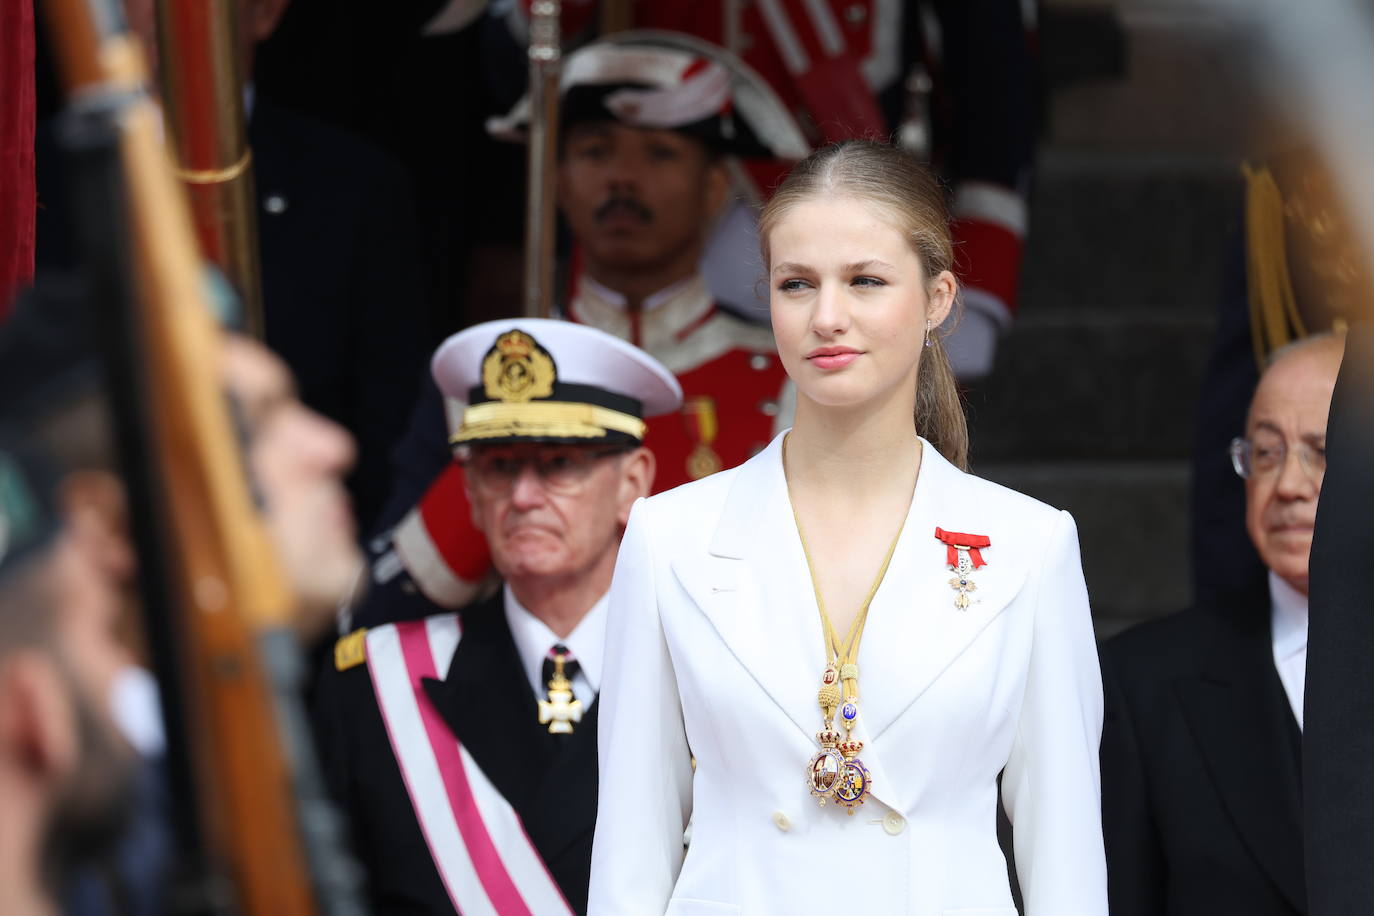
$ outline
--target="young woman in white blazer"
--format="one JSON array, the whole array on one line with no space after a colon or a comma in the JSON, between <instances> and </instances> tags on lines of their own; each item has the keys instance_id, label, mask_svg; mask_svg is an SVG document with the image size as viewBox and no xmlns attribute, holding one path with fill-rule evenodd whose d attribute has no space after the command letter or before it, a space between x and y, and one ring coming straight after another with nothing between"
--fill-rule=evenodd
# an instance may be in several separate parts
<instances>
[{"instance_id":1,"label":"young woman in white blazer","mask_svg":"<svg viewBox=\"0 0 1374 916\"><path fill-rule=\"evenodd\" d=\"M795 425L755 457L735 468L638 503L629 520L612 586L600 714L600 785L589 903L590 916L812 914L855 916L1017 916L995 830L998 783L1014 832L1015 860L1026 916L1103 916L1107 911L1098 763L1103 696L1075 526L1070 515L966 473L967 433L955 385L937 333L957 299L948 219L940 187L915 160L885 144L850 142L821 151L797 166L767 206L760 224L776 343L797 394Z\"/></svg>"}]
</instances>

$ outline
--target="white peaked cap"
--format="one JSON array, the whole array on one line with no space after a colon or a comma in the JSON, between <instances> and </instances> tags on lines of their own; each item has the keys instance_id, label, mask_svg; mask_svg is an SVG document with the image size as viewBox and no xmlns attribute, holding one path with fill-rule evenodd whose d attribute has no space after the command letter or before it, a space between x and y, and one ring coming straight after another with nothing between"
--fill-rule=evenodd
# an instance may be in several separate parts
<instances>
[{"instance_id":1,"label":"white peaked cap","mask_svg":"<svg viewBox=\"0 0 1374 916\"><path fill-rule=\"evenodd\" d=\"M679 382L667 368L647 352L603 331L567 321L531 318L488 321L450 336L437 350L431 362L432 375L444 395L466 405L464 427L455 436L455 441L506 439L556 440L595 438L588 424L629 432L614 422L607 424L589 417L623 416L636 417L634 410L626 411L617 399L627 399L641 406L636 418L645 418L677 411L683 398ZM512 393L510 387L493 386L491 371L484 374L484 365L498 371L504 365L496 354L497 343L514 341L532 344L552 361L552 366L538 354L520 364L535 367L533 373L522 369L517 378L543 375L531 390ZM568 433L569 411L575 413L582 432ZM499 422L487 414L499 414Z\"/></svg>"}]
</instances>

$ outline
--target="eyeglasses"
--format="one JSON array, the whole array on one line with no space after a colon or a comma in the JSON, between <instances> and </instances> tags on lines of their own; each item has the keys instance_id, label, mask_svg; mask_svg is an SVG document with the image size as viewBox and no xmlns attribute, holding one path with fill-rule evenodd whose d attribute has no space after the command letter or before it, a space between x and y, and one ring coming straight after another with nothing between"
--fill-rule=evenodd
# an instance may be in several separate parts
<instances>
[{"instance_id":1,"label":"eyeglasses","mask_svg":"<svg viewBox=\"0 0 1374 916\"><path fill-rule=\"evenodd\" d=\"M531 468L547 490L564 494L576 492L582 488L601 459L626 454L632 450L632 446L596 449L574 446L542 448L537 451L519 452L504 449L478 450L470 453L462 463L474 485L493 495L502 495L511 491L526 469Z\"/></svg>"},{"instance_id":2,"label":"eyeglasses","mask_svg":"<svg viewBox=\"0 0 1374 916\"><path fill-rule=\"evenodd\" d=\"M1287 461L1288 445L1284 440L1275 436L1265 436L1257 439L1238 437L1232 440L1229 449L1232 465L1236 474L1243 479L1264 476L1281 471ZM1297 455L1301 466L1310 479L1320 479L1324 474L1326 467L1325 449L1301 441L1297 446Z\"/></svg>"}]
</instances>

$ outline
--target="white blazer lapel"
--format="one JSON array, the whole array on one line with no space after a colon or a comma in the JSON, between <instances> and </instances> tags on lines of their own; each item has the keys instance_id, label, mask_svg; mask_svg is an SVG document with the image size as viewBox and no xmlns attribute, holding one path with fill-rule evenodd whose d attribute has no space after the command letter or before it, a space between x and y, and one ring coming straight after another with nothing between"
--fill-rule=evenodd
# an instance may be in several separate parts
<instances>
[{"instance_id":1,"label":"white blazer lapel","mask_svg":"<svg viewBox=\"0 0 1374 916\"><path fill-rule=\"evenodd\" d=\"M821 726L815 696L824 663L823 638L805 559L788 500L778 437L764 450L739 468L706 556L685 556L672 560L674 575L711 623L725 645L771 699L810 740Z\"/></svg>"},{"instance_id":2,"label":"white blazer lapel","mask_svg":"<svg viewBox=\"0 0 1374 916\"><path fill-rule=\"evenodd\" d=\"M972 480L942 457L933 446L923 440L922 466L908 517L887 575L871 607L860 655L862 710L870 734L876 739L941 676L1016 596L1028 572L1025 562L998 547L1006 541L998 536L1013 520L988 516L979 503ZM969 576L977 587L966 610L955 608L956 592L949 582L956 575L947 566L947 546L935 537L935 528L991 537L991 546L981 551L987 564Z\"/></svg>"}]
</instances>

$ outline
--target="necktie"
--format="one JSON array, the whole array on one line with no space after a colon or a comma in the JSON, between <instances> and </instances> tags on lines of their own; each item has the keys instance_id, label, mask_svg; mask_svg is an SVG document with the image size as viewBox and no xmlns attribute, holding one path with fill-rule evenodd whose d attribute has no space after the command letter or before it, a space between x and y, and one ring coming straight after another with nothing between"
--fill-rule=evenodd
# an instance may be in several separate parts
<instances>
[{"instance_id":1,"label":"necktie","mask_svg":"<svg viewBox=\"0 0 1374 916\"><path fill-rule=\"evenodd\" d=\"M547 699L539 701L539 723L548 725L549 734L573 734L573 724L581 721L582 703L574 698L571 682L579 670L579 666L566 647L557 643L549 651L542 665L542 679L547 692Z\"/></svg>"}]
</instances>

